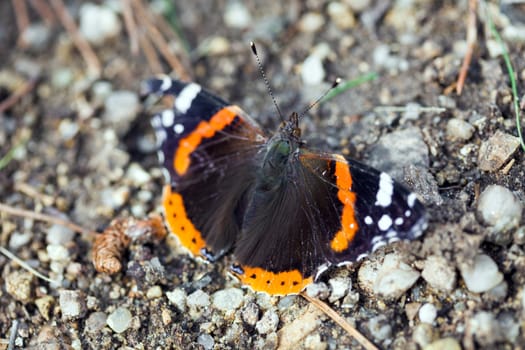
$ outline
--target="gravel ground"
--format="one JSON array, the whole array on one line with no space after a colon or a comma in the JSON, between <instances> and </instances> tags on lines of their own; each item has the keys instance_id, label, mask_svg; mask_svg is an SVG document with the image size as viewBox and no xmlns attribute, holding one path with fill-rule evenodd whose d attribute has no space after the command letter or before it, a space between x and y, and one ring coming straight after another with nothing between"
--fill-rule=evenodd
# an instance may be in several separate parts
<instances>
[{"instance_id":1,"label":"gravel ground","mask_svg":"<svg viewBox=\"0 0 525 350\"><path fill-rule=\"evenodd\" d=\"M175 1L176 17L190 54L179 41L174 47L196 81L248 111L268 130L274 130L279 122L247 42L255 41L277 101L285 114L302 109L325 90L337 76L349 80L374 71L379 77L314 108L302 121L304 137L312 147L342 153L386 171L418 192L428 208L431 226L420 240L385 247L354 266L332 269L307 291L323 300L381 349L523 349L525 317L525 229L522 218L525 196L523 151L519 148L509 80L497 41L488 34L485 6L480 6L477 45L461 97L449 87L456 81L466 48L467 1L363 0L269 2L265 1ZM193 349L254 348L334 349L361 348L344 330L300 296L271 297L244 289L226 271L233 258L229 256L214 265L195 260L185 254L171 236L160 244L133 244L125 255L123 272L110 276L96 272L91 261L92 238L60 226L1 214L0 244L58 283L45 282L1 255L0 348L6 348L12 325L19 322L14 341L15 348L136 349L188 348ZM35 74L41 76L34 89L0 116L0 156L15 148L12 161L0 170L0 203L68 219L92 230L103 230L114 217L144 217L158 211L163 180L155 154L154 136L148 122L152 111L144 109L138 94L140 81L152 75L143 55L132 56L117 1L100 1L80 9L81 1L67 3L86 37L92 42L103 67L100 77L92 78L68 35L57 26L48 28L32 13L30 30L26 31L27 48L16 47L17 32L11 2L0 3L0 100L4 100ZM522 5L489 4L488 8L507 45L521 92L525 75L525 10ZM163 1L152 3L159 10Z\"/></svg>"}]
</instances>

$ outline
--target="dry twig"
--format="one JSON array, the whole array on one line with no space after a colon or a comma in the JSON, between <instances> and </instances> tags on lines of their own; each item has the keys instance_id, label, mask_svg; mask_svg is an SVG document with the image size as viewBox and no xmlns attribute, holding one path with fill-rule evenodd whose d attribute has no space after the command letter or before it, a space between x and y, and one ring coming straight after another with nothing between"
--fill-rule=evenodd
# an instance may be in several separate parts
<instances>
[{"instance_id":1,"label":"dry twig","mask_svg":"<svg viewBox=\"0 0 525 350\"><path fill-rule=\"evenodd\" d=\"M137 17L146 28L149 36L154 43L157 49L159 50L170 66L172 70L174 70L177 75L177 77L183 80L189 80L190 76L189 74L176 56L170 51L168 43L164 38L159 30L156 28L155 21L152 17L151 12L147 10L141 0L133 0L133 4L137 13Z\"/></svg>"},{"instance_id":2,"label":"dry twig","mask_svg":"<svg viewBox=\"0 0 525 350\"><path fill-rule=\"evenodd\" d=\"M34 78L29 80L21 86L12 94L10 96L0 103L0 113L4 112L15 104L21 98L30 92L35 86L38 79Z\"/></svg>"},{"instance_id":3,"label":"dry twig","mask_svg":"<svg viewBox=\"0 0 525 350\"><path fill-rule=\"evenodd\" d=\"M75 45L88 66L88 70L94 75L99 76L102 70L101 65L97 56L85 38L80 33L72 17L66 9L62 0L50 0L50 1L62 24L71 36Z\"/></svg>"},{"instance_id":4,"label":"dry twig","mask_svg":"<svg viewBox=\"0 0 525 350\"><path fill-rule=\"evenodd\" d=\"M476 12L478 0L469 0L469 8L467 20L467 48L460 71L457 81L456 88L457 95L461 95L462 91L466 78L467 74L472 58L477 39Z\"/></svg>"},{"instance_id":5,"label":"dry twig","mask_svg":"<svg viewBox=\"0 0 525 350\"><path fill-rule=\"evenodd\" d=\"M122 0L123 14L125 25L129 36L130 42L130 47L131 53L135 56L137 56L139 52L138 35L137 29L135 21L130 4L130 0Z\"/></svg>"},{"instance_id":6,"label":"dry twig","mask_svg":"<svg viewBox=\"0 0 525 350\"><path fill-rule=\"evenodd\" d=\"M44 0L31 0L31 4L33 7L43 19L47 26L53 26L55 23L56 19L51 8L49 6ZM13 0L16 1L20 1L18 0Z\"/></svg>"},{"instance_id":7,"label":"dry twig","mask_svg":"<svg viewBox=\"0 0 525 350\"><path fill-rule=\"evenodd\" d=\"M93 231L84 228L69 221L43 214L27 210L12 207L8 205L0 203L0 212L3 212L12 215L24 217L37 220L60 225L67 227L76 232L89 235L97 235L97 233Z\"/></svg>"},{"instance_id":8,"label":"dry twig","mask_svg":"<svg viewBox=\"0 0 525 350\"><path fill-rule=\"evenodd\" d=\"M351 325L342 317L325 303L318 299L309 296L304 292L300 294L304 298L309 302L314 305L322 311L347 332L351 336L363 346L367 350L378 350L378 348L364 336L355 328Z\"/></svg>"},{"instance_id":9,"label":"dry twig","mask_svg":"<svg viewBox=\"0 0 525 350\"><path fill-rule=\"evenodd\" d=\"M27 8L25 1L21 0L12 0L12 5L14 9L16 22L18 27L19 35L18 44L21 46L27 46L23 39L24 34L29 25L29 20Z\"/></svg>"}]
</instances>

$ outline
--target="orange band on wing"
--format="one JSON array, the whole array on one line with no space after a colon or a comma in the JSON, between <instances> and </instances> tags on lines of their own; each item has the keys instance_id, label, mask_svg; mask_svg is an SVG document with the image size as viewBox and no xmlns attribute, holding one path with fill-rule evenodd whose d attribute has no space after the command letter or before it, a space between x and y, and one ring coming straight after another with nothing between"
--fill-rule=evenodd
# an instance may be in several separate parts
<instances>
[{"instance_id":1,"label":"orange band on wing","mask_svg":"<svg viewBox=\"0 0 525 350\"><path fill-rule=\"evenodd\" d=\"M237 114L233 108L226 107L217 112L209 121L201 121L197 126L195 130L179 141L179 143L174 160L174 170L181 176L185 174L189 167L191 162L190 157L192 152L194 152L201 143L203 139L213 137L217 131L222 131L225 127L231 123Z\"/></svg>"},{"instance_id":2,"label":"orange band on wing","mask_svg":"<svg viewBox=\"0 0 525 350\"><path fill-rule=\"evenodd\" d=\"M355 216L354 208L356 197L354 192L351 192L352 184L352 179L347 162L343 159L336 161L335 169L336 183L339 189L338 194L338 198L343 205L341 217L341 228L335 235L330 243L330 248L336 252L341 252L347 249L349 245L352 241L358 229L358 225Z\"/></svg>"},{"instance_id":3,"label":"orange band on wing","mask_svg":"<svg viewBox=\"0 0 525 350\"><path fill-rule=\"evenodd\" d=\"M253 267L241 266L244 273L243 275L235 274L243 284L249 285L254 291L259 291L274 295L278 295L297 294L303 290L307 285L313 282L313 277L304 278L298 270L285 271L276 273L257 267Z\"/></svg>"},{"instance_id":4,"label":"orange band on wing","mask_svg":"<svg viewBox=\"0 0 525 350\"><path fill-rule=\"evenodd\" d=\"M178 193L171 191L171 185L165 185L163 192L163 204L166 220L170 231L178 237L182 245L195 255L201 255L201 251L205 246L205 242L199 230L197 230L187 215L182 196Z\"/></svg>"}]
</instances>

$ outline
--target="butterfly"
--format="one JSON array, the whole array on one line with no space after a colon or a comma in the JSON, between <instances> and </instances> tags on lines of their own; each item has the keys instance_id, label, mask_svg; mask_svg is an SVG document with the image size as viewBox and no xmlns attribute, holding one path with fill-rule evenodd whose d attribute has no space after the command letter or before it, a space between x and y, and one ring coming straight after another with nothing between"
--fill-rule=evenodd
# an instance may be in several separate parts
<instances>
[{"instance_id":1,"label":"butterfly","mask_svg":"<svg viewBox=\"0 0 525 350\"><path fill-rule=\"evenodd\" d=\"M144 93L173 98L172 107L153 115L152 122L159 148L158 155L167 179L162 200L166 224L183 246L193 254L213 262L232 251L236 262L229 269L241 282L254 290L276 295L297 294L315 280L330 266L352 264L383 245L400 240L411 240L421 236L427 225L425 208L416 195L385 173L341 155L310 150L302 139L298 113L292 113L273 136L266 134L254 119L240 108L227 102L193 82L183 82L163 75L143 82Z\"/></svg>"}]
</instances>

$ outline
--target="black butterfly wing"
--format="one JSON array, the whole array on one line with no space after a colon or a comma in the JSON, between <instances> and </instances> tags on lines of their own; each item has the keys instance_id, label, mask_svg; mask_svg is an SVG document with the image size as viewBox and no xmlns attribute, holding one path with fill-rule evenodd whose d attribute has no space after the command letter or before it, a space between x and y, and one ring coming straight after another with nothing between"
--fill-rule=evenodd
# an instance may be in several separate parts
<instances>
[{"instance_id":1,"label":"black butterfly wing","mask_svg":"<svg viewBox=\"0 0 525 350\"><path fill-rule=\"evenodd\" d=\"M426 225L424 209L416 197L386 174L352 160L348 160L338 155L314 153L301 148L297 157L290 159L286 176L270 191L255 191L247 209L241 236L234 253L239 263L233 267L233 272L246 284L256 290L276 294L298 293L330 265L354 262L385 243L401 239L413 239L421 234Z\"/></svg>"},{"instance_id":2,"label":"black butterfly wing","mask_svg":"<svg viewBox=\"0 0 525 350\"><path fill-rule=\"evenodd\" d=\"M242 211L243 195L253 183L256 166L255 156L266 139L256 122L238 107L231 105L214 95L202 89L198 84L182 82L165 77L146 81L145 86L146 92L175 97L173 107L154 116L152 121L159 145L159 156L169 179L169 184L165 187L163 195L163 205L167 223L171 231L176 234L183 245L195 255L204 255L209 258L213 259L223 254L231 248L240 230Z\"/></svg>"}]
</instances>

